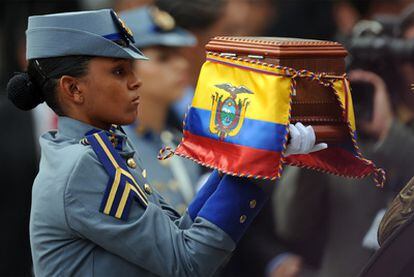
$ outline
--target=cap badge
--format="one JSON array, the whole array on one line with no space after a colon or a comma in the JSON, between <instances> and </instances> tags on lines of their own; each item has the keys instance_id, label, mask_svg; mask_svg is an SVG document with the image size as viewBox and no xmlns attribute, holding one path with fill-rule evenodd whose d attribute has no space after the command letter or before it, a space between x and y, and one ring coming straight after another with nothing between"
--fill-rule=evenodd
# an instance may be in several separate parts
<instances>
[{"instance_id":1,"label":"cap badge","mask_svg":"<svg viewBox=\"0 0 414 277\"><path fill-rule=\"evenodd\" d=\"M122 34L129 40L134 43L135 41L133 37L133 33L131 30L125 23L116 13L115 11L111 11L111 14L113 18L115 23L118 27Z\"/></svg>"},{"instance_id":2,"label":"cap badge","mask_svg":"<svg viewBox=\"0 0 414 277\"><path fill-rule=\"evenodd\" d=\"M163 31L169 31L175 28L175 21L173 17L168 13L164 11L163 11L156 7L152 7L150 10L150 13L153 21L155 25Z\"/></svg>"}]
</instances>

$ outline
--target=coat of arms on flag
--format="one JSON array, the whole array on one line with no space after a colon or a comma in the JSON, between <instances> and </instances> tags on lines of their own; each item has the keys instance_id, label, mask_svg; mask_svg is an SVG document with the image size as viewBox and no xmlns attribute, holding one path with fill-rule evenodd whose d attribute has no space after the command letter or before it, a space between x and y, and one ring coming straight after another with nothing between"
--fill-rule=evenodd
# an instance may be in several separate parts
<instances>
[{"instance_id":1,"label":"coat of arms on flag","mask_svg":"<svg viewBox=\"0 0 414 277\"><path fill-rule=\"evenodd\" d=\"M212 96L212 111L210 119L210 132L218 135L222 141L227 136L234 136L238 134L243 124L246 111L249 103L248 98L241 98L237 96L240 94L253 94L253 92L243 86L236 87L228 83L221 84L216 84L215 87L225 91L229 95L225 95L215 92Z\"/></svg>"}]
</instances>

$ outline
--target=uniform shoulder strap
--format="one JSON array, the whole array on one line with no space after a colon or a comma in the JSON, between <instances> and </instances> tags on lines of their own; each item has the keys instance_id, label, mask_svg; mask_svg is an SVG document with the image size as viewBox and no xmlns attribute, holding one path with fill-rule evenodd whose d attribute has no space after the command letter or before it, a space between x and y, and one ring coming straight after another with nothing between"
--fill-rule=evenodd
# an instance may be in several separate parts
<instances>
[{"instance_id":1,"label":"uniform shoulder strap","mask_svg":"<svg viewBox=\"0 0 414 277\"><path fill-rule=\"evenodd\" d=\"M132 200L134 200L141 204L145 209L148 205L148 198L129 171L125 162L109 140L108 135L105 131L99 131L85 137L96 154L109 176L109 180L101 203L100 212L114 217L120 219L127 220Z\"/></svg>"}]
</instances>

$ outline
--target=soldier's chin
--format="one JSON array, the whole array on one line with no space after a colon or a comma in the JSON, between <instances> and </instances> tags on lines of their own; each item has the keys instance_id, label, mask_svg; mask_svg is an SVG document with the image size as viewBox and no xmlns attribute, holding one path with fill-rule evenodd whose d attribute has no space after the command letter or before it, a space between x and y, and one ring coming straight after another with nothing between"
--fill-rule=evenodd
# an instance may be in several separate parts
<instances>
[{"instance_id":1,"label":"soldier's chin","mask_svg":"<svg viewBox=\"0 0 414 277\"><path fill-rule=\"evenodd\" d=\"M137 118L138 111L137 110L135 111L130 113L126 116L122 118L118 119L113 122L113 124L118 125L129 125L135 122Z\"/></svg>"}]
</instances>

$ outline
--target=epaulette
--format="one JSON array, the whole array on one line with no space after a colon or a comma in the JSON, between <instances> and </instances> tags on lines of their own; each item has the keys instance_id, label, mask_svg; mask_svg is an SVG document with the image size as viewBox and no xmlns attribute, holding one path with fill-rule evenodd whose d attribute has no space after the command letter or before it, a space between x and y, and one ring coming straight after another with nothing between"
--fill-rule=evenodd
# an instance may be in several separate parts
<instances>
[{"instance_id":1,"label":"epaulette","mask_svg":"<svg viewBox=\"0 0 414 277\"><path fill-rule=\"evenodd\" d=\"M100 131L86 136L84 143L89 143L110 177L104 196L101 203L100 212L113 216L116 218L126 220L128 216L132 200L134 200L141 204L145 209L148 205L148 198L129 171L127 165L113 145L105 131Z\"/></svg>"}]
</instances>

